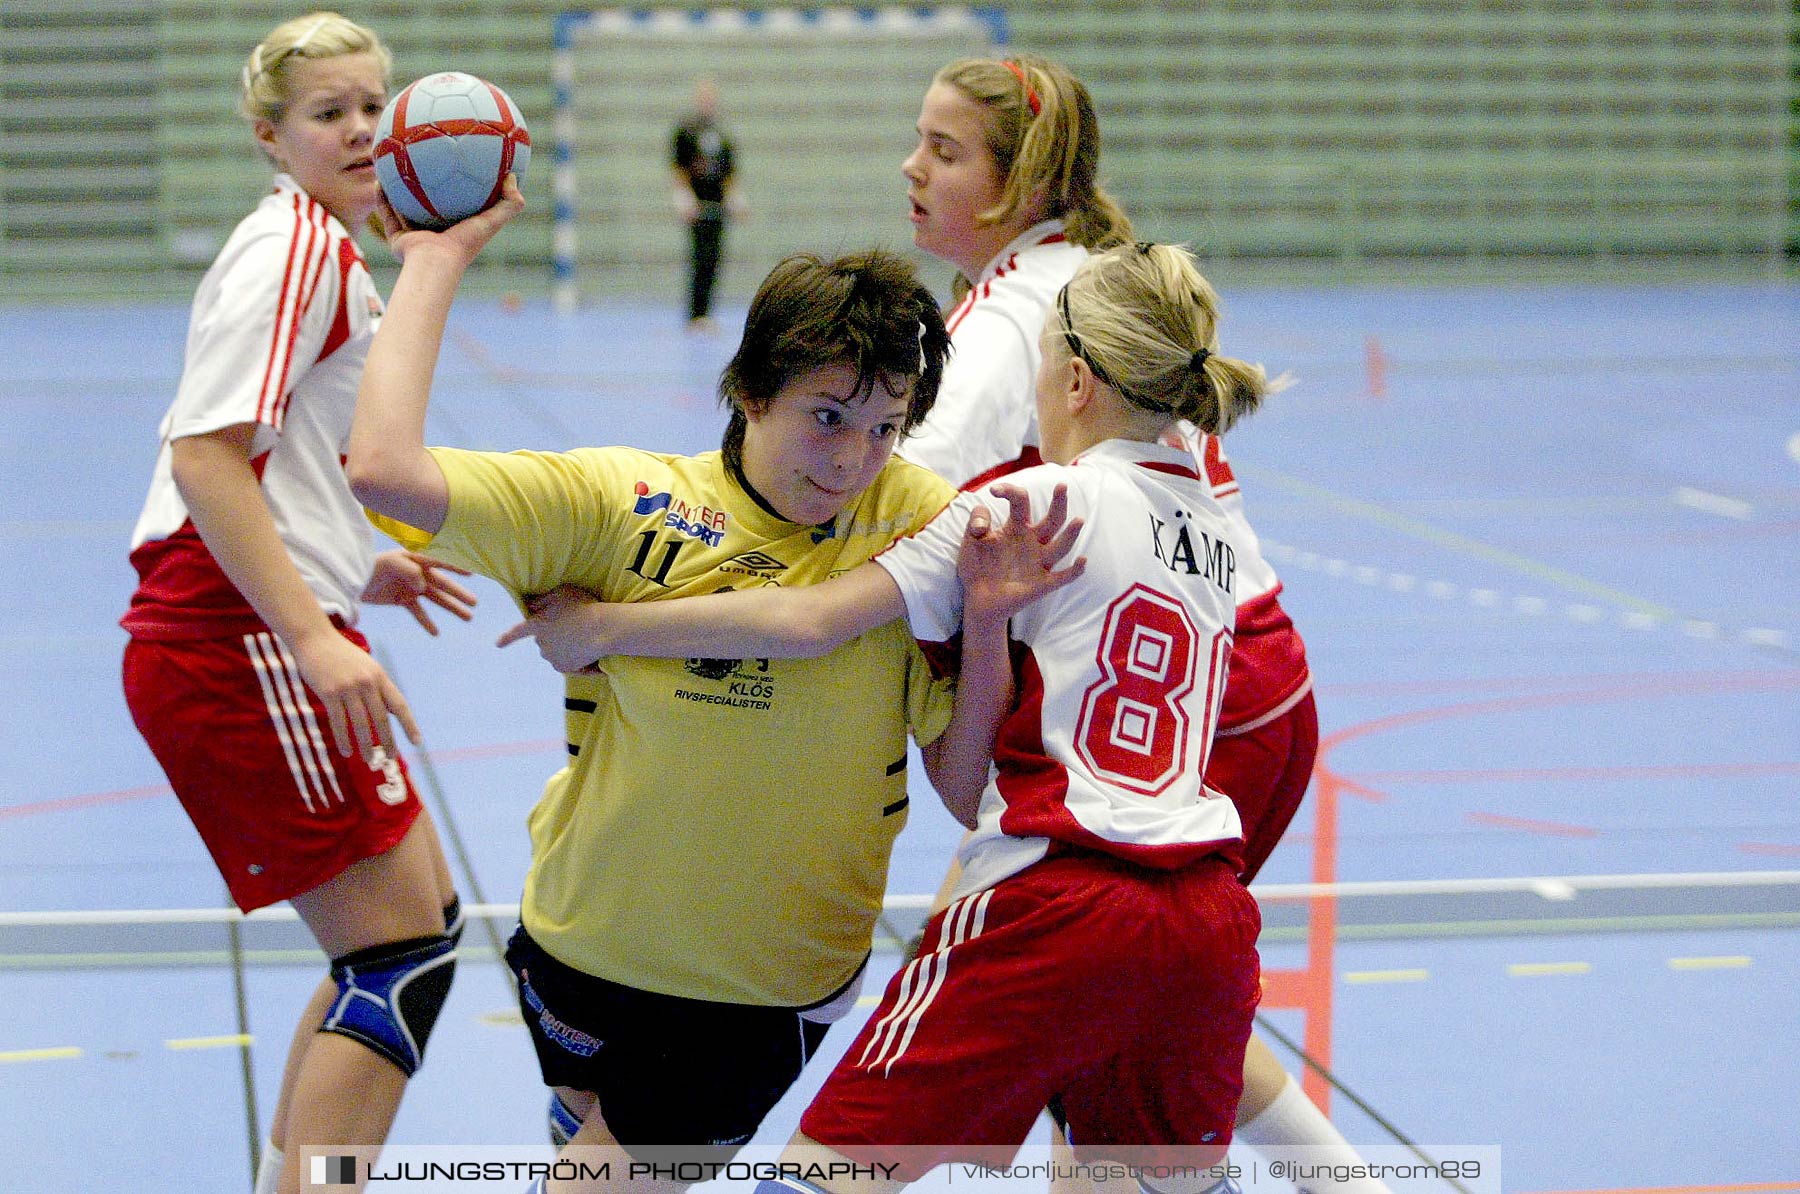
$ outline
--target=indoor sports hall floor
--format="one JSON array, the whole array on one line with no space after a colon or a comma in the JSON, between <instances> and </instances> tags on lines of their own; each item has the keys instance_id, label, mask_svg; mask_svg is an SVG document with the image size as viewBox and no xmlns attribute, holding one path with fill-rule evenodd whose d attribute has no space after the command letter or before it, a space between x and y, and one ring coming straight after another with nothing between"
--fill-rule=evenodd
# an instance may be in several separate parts
<instances>
[{"instance_id":1,"label":"indoor sports hall floor","mask_svg":"<svg viewBox=\"0 0 1800 1194\"><path fill-rule=\"evenodd\" d=\"M1343 1086L1330 1105L1354 1141L1392 1146L1387 1124L1430 1153L1497 1145L1507 1191L1800 1191L1800 288L1791 283L1321 289L1238 287L1226 267L1213 273L1227 300L1224 346L1299 379L1230 438L1251 509L1312 655L1325 740L1316 793L1265 873L1267 948L1272 1028L1326 1061ZM248 1189L251 1115L267 1125L291 1022L321 967L287 921L222 922L222 885L129 722L117 685L129 537L179 365L185 310L176 308L0 309L0 554L0 684L0 1146L6 1190L227 1192ZM432 415L437 441L486 448L623 443L694 452L717 441L713 382L734 341L685 335L673 310L604 305L569 318L472 299L456 310ZM367 625L426 728L430 748L412 762L452 846L465 902L515 902L527 856L524 817L544 777L561 762L559 683L529 648L493 649L513 611L485 581L479 618L430 640L394 611L372 611ZM472 925L455 991L393 1134L396 1145L539 1145L545 1120L534 1062L490 943L510 927L500 919ZM892 870L896 898L933 890L956 833L923 789ZM783 1141L825 1064L765 1124L760 1140ZM1309 902L1276 901L1283 886L1349 883ZM197 909L173 918L52 915ZM873 969L884 980L896 957L885 941ZM824 1064L846 1045L847 1025L834 1030Z\"/></svg>"}]
</instances>

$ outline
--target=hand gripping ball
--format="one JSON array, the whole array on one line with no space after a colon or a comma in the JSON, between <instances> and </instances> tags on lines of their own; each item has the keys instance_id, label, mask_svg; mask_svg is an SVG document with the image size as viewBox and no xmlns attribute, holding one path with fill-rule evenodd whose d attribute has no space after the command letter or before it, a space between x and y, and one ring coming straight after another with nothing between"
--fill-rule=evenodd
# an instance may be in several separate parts
<instances>
[{"instance_id":1,"label":"hand gripping ball","mask_svg":"<svg viewBox=\"0 0 1800 1194\"><path fill-rule=\"evenodd\" d=\"M421 78L397 93L382 113L375 135L374 163L381 188L396 211L415 227L442 228L491 206L499 198L506 173L523 176L531 154L528 129L511 98L495 85L463 72L442 72Z\"/></svg>"}]
</instances>

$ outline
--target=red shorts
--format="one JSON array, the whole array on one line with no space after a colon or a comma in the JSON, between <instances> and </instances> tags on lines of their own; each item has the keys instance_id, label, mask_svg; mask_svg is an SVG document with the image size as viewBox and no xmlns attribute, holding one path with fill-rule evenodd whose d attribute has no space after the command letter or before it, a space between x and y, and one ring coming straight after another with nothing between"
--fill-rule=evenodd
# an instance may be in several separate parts
<instances>
[{"instance_id":1,"label":"red shorts","mask_svg":"<svg viewBox=\"0 0 1800 1194\"><path fill-rule=\"evenodd\" d=\"M1240 815L1245 835L1243 882L1249 883L1257 874L1285 832L1296 813L1308 787L1318 752L1318 720L1313 696L1309 691L1299 702L1273 720L1246 733L1215 735L1205 778L1207 785L1231 798Z\"/></svg>"},{"instance_id":2,"label":"red shorts","mask_svg":"<svg viewBox=\"0 0 1800 1194\"><path fill-rule=\"evenodd\" d=\"M893 977L879 1007L802 1117L804 1134L859 1161L897 1164L899 1178L910 1182L944 1161L1009 1165L1046 1104L1059 1099L1079 1157L1141 1160L1159 1147L1223 1148L1231 1139L1246 1044L1259 996L1258 908L1226 862L1210 857L1178 871L1155 871L1095 852L1056 854L984 892L956 901L930 921L918 957Z\"/></svg>"},{"instance_id":3,"label":"red shorts","mask_svg":"<svg viewBox=\"0 0 1800 1194\"><path fill-rule=\"evenodd\" d=\"M322 703L304 686L294 659L271 632L226 638L185 640L130 639L124 655L124 691L133 719L215 861L237 905L247 911L297 896L332 878L357 861L386 852L404 837L421 807L402 760L390 759L379 768L337 752ZM341 628L346 638L367 651L367 641L353 629Z\"/></svg>"}]
</instances>

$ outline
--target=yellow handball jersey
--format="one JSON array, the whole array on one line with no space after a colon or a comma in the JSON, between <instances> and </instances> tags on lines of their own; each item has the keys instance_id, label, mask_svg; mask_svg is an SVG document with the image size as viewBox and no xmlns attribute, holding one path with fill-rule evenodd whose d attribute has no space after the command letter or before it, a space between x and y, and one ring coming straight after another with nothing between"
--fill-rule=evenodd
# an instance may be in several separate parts
<instances>
[{"instance_id":1,"label":"yellow handball jersey","mask_svg":"<svg viewBox=\"0 0 1800 1194\"><path fill-rule=\"evenodd\" d=\"M825 1000L849 981L867 954L884 895L891 847L907 816L907 728L921 744L934 740L949 723L954 685L933 677L904 620L896 620L816 660L663 660L618 656L600 659L598 673L566 677L567 766L551 777L530 817L532 856L521 910L525 927L548 952L581 971L640 989L721 1002L799 1007ZM806 586L848 570L925 525L954 495L949 485L925 469L894 458L856 502L826 528L787 523L764 510L731 478L718 451L687 458L612 446L557 454L432 450L450 485L448 517L436 537L376 518L401 543L496 579L517 597L572 583L611 601L646 601L773 584Z\"/></svg>"}]
</instances>

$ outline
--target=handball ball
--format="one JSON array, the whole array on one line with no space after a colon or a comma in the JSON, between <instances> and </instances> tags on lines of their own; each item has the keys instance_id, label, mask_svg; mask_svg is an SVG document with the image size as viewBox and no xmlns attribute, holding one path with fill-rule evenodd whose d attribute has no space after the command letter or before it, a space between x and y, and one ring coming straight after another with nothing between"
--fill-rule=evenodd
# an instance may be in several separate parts
<instances>
[{"instance_id":1,"label":"handball ball","mask_svg":"<svg viewBox=\"0 0 1800 1194\"><path fill-rule=\"evenodd\" d=\"M524 121L510 97L498 87L464 72L443 72L421 78L399 92L384 109L375 132L374 163L381 188L396 211L412 225L439 229L485 209L498 200L506 173L523 176L530 157L530 138Z\"/></svg>"}]
</instances>

